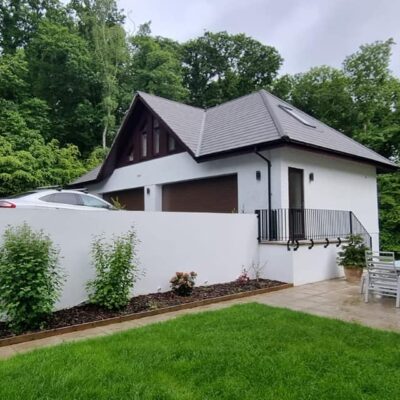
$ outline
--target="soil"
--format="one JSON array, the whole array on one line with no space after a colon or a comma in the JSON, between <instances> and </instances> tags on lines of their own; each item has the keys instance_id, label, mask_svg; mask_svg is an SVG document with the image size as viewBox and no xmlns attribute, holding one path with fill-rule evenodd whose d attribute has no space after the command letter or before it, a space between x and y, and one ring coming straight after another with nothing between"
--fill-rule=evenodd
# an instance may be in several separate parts
<instances>
[{"instance_id":1,"label":"soil","mask_svg":"<svg viewBox=\"0 0 400 400\"><path fill-rule=\"evenodd\" d=\"M212 298L264 288L275 287L283 284L283 282L262 279L258 280L260 281L252 280L244 283L232 282L205 286L195 287L191 295L185 297L177 295L171 291L159 293L154 293L132 297L128 305L123 309L116 311L111 311L92 304L83 304L67 309L60 310L51 314L42 329L23 332L26 333L38 332L42 330L54 329L74 325L101 320L114 317L168 307L197 301ZM15 336L9 329L5 322L0 322L0 339Z\"/></svg>"}]
</instances>

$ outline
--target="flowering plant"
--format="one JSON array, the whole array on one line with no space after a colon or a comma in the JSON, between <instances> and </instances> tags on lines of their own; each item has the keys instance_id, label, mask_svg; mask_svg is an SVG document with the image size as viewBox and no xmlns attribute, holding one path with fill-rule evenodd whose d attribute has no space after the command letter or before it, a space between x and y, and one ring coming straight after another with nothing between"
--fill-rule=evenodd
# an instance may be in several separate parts
<instances>
[{"instance_id":1,"label":"flowering plant","mask_svg":"<svg viewBox=\"0 0 400 400\"><path fill-rule=\"evenodd\" d=\"M189 273L185 272L177 272L170 280L171 287L172 291L178 295L183 296L189 296L192 292L193 288L195 285L195 279L198 274L193 271Z\"/></svg>"},{"instance_id":2,"label":"flowering plant","mask_svg":"<svg viewBox=\"0 0 400 400\"><path fill-rule=\"evenodd\" d=\"M236 280L237 283L241 285L243 285L249 282L250 280L249 274L247 270L244 267L242 271L242 272Z\"/></svg>"}]
</instances>

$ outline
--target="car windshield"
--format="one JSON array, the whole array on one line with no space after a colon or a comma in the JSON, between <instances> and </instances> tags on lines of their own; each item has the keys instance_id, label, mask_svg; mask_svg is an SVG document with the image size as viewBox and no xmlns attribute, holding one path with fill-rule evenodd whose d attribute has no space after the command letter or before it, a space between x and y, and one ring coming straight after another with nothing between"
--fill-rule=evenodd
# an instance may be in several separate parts
<instances>
[{"instance_id":1,"label":"car windshield","mask_svg":"<svg viewBox=\"0 0 400 400\"><path fill-rule=\"evenodd\" d=\"M111 209L112 207L111 205L100 199L96 197L82 194L81 197L85 206L102 208Z\"/></svg>"},{"instance_id":2,"label":"car windshield","mask_svg":"<svg viewBox=\"0 0 400 400\"><path fill-rule=\"evenodd\" d=\"M10 199L15 199L20 198L33 194L37 193L39 191L27 191L29 192L25 192L17 194L10 196L6 197Z\"/></svg>"}]
</instances>

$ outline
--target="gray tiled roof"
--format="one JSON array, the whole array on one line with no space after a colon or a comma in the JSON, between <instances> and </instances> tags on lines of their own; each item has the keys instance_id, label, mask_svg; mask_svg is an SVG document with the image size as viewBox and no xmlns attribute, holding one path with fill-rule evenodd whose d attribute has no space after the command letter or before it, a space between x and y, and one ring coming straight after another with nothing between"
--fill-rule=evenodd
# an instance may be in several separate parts
<instances>
[{"instance_id":1,"label":"gray tiled roof","mask_svg":"<svg viewBox=\"0 0 400 400\"><path fill-rule=\"evenodd\" d=\"M221 152L279 140L284 137L289 141L345 154L373 161L393 167L395 164L345 135L321 122L264 90L256 92L205 110L140 92L138 93L146 102L182 140L193 153L196 158ZM311 123L314 127L307 126L284 110L280 106L290 107L298 115Z\"/></svg>"},{"instance_id":2,"label":"gray tiled roof","mask_svg":"<svg viewBox=\"0 0 400 400\"><path fill-rule=\"evenodd\" d=\"M396 164L345 135L321 122L264 90L256 92L205 110L138 91L137 96L143 100L169 127L182 141L196 158L256 145L280 141L290 142L342 154L372 162L396 169ZM88 182L96 179L100 170L99 166L77 180L73 184ZM305 124L281 107L289 107L299 117L309 122L312 127Z\"/></svg>"},{"instance_id":3,"label":"gray tiled roof","mask_svg":"<svg viewBox=\"0 0 400 400\"><path fill-rule=\"evenodd\" d=\"M101 165L100 165L96 167L83 175L77 179L70 183L70 185L78 185L82 183L93 181L97 178L99 172L101 167Z\"/></svg>"}]
</instances>

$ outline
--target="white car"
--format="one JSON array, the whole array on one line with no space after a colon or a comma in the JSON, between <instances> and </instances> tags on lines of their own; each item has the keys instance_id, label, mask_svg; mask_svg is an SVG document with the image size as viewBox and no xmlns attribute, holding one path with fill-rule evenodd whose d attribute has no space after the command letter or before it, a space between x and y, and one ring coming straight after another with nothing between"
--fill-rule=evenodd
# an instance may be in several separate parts
<instances>
[{"instance_id":1,"label":"white car","mask_svg":"<svg viewBox=\"0 0 400 400\"><path fill-rule=\"evenodd\" d=\"M76 190L48 189L39 189L0 199L0 208L57 208L79 210L115 210L116 208L104 200L94 195Z\"/></svg>"}]
</instances>

